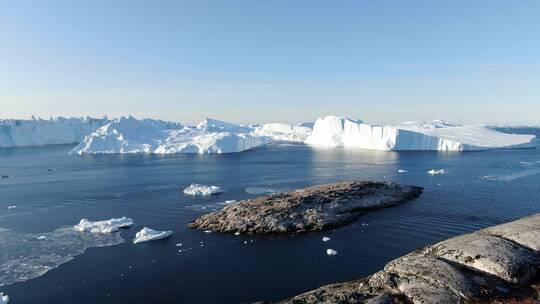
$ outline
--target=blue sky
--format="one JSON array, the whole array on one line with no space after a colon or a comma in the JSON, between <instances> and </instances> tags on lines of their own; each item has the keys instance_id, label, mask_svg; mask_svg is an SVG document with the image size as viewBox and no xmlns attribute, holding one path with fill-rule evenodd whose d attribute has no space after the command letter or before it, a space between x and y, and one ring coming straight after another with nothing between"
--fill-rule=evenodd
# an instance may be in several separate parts
<instances>
[{"instance_id":1,"label":"blue sky","mask_svg":"<svg viewBox=\"0 0 540 304\"><path fill-rule=\"evenodd\" d=\"M442 119L463 123L489 123L540 124L540 1L459 1L312 1L236 1L226 0L204 1L62 1L0 0L0 117L26 118L33 114L46 117L53 115L78 116L127 115L160 118L190 123L209 117L237 122L306 121L328 114L336 114L376 122Z\"/></svg>"}]
</instances>

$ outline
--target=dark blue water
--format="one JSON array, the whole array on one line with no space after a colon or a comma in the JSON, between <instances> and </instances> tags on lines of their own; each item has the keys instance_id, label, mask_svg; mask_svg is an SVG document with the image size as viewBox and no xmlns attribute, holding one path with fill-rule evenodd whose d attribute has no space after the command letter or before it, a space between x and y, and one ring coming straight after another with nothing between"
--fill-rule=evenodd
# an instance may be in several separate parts
<instances>
[{"instance_id":1,"label":"dark blue water","mask_svg":"<svg viewBox=\"0 0 540 304\"><path fill-rule=\"evenodd\" d=\"M82 218L102 220L123 216L134 218L135 226L120 233L126 242L113 246L89 248L82 254L37 278L0 287L16 303L234 303L281 299L328 283L355 279L379 270L388 261L430 243L452 236L540 212L540 149L507 150L462 153L361 151L345 149L315 149L300 145L272 145L246 152L223 155L190 155L156 156L132 155L76 156L68 155L71 146L55 146L32 148L0 149L0 173L11 177L0 180L0 226L9 230L11 237L23 236L30 239L76 223ZM265 187L280 191L318 184L349 179L389 180L426 187L420 199L399 206L370 213L352 225L324 233L293 236L237 236L189 230L186 226L193 219L220 206L226 200L237 200L255 196L244 191L249 187ZM174 231L171 239L134 245L132 241L134 234L144 226ZM225 192L209 197L188 197L181 190L193 182L221 186ZM39 255L41 249L25 241L21 255ZM449 173L430 177L427 170L443 168ZM326 256L327 247L339 251L337 256ZM71 250L69 243L49 250ZM323 235L332 237L326 244L320 240ZM397 169L406 169L409 173L398 173ZM18 207L7 210L11 204Z\"/></svg>"}]
</instances>

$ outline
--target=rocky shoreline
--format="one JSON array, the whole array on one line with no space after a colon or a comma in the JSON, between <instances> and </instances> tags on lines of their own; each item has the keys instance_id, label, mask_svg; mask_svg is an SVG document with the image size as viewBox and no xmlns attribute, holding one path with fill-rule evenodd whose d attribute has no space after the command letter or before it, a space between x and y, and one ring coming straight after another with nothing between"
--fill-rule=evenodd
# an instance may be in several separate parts
<instances>
[{"instance_id":1,"label":"rocky shoreline","mask_svg":"<svg viewBox=\"0 0 540 304\"><path fill-rule=\"evenodd\" d=\"M418 250L390 262L380 271L366 278L348 282L328 285L279 302L283 304L322 303L485 303L539 303L540 293L540 213L516 221L488 228L464 235L458 236Z\"/></svg>"},{"instance_id":2,"label":"rocky shoreline","mask_svg":"<svg viewBox=\"0 0 540 304\"><path fill-rule=\"evenodd\" d=\"M294 234L329 229L342 226L355 220L362 214L371 210L388 207L417 198L422 192L422 187L404 186L395 183L363 181L346 181L342 182L316 186L268 196L245 200L229 205L219 211L204 215L189 224L189 227L217 232L258 234L287 233Z\"/></svg>"}]
</instances>

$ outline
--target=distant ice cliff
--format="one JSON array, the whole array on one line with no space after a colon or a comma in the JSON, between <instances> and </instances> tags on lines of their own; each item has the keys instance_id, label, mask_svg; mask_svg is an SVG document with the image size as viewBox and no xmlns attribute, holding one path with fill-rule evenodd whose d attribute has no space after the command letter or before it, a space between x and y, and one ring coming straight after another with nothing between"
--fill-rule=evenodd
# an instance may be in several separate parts
<instances>
[{"instance_id":1,"label":"distant ice cliff","mask_svg":"<svg viewBox=\"0 0 540 304\"><path fill-rule=\"evenodd\" d=\"M478 125L463 126L452 124L439 120L431 122L409 122L393 125L372 125L359 120L333 116L327 116L316 121L311 135L306 139L305 143L316 146L335 147L340 146L376 150L427 150L458 151L533 147L534 135L524 135L506 134L484 126Z\"/></svg>"}]
</instances>

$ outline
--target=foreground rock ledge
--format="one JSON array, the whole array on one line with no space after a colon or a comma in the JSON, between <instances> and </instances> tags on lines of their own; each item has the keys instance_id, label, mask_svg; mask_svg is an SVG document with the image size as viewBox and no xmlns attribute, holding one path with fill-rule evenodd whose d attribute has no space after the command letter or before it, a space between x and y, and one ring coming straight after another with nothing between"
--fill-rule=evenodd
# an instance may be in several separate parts
<instances>
[{"instance_id":1,"label":"foreground rock ledge","mask_svg":"<svg viewBox=\"0 0 540 304\"><path fill-rule=\"evenodd\" d=\"M422 188L411 186L402 186L394 183L378 182L348 181L344 182L321 185L268 196L245 200L230 205L217 212L204 215L189 224L189 227L220 232L234 232L256 234L283 233L298 233L323 230L340 226L353 221L360 215L370 210L380 208L392 206L418 197L422 192Z\"/></svg>"},{"instance_id":2,"label":"foreground rock ledge","mask_svg":"<svg viewBox=\"0 0 540 304\"><path fill-rule=\"evenodd\" d=\"M540 289L540 213L512 222L496 226L465 235L452 238L414 252L390 262L380 271L366 278L349 282L328 285L280 302L290 304L313 303L539 303Z\"/></svg>"}]
</instances>

